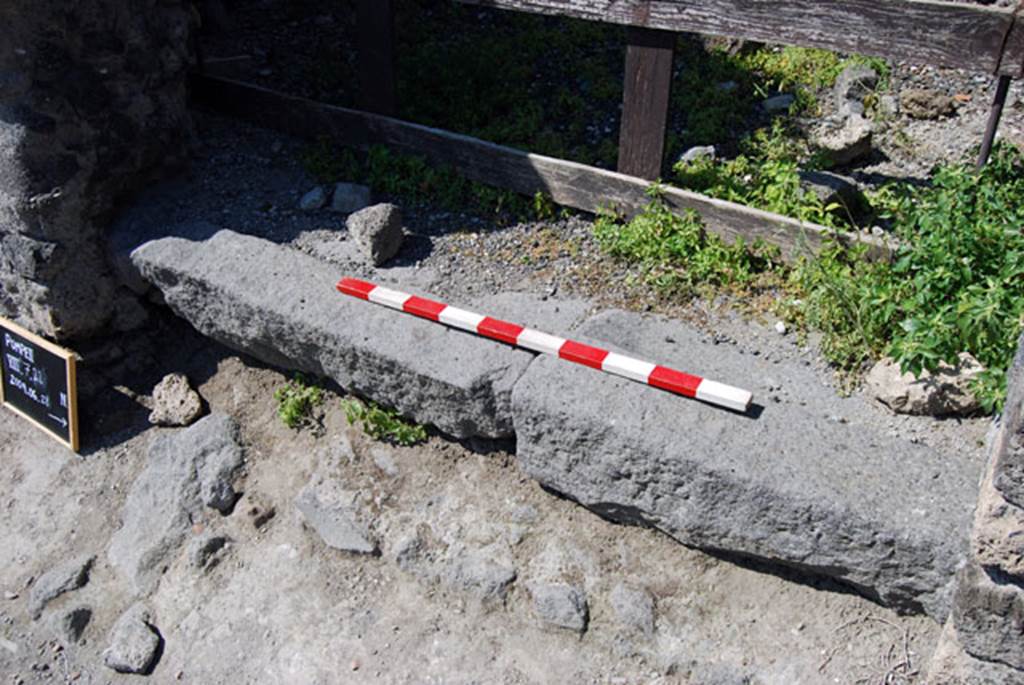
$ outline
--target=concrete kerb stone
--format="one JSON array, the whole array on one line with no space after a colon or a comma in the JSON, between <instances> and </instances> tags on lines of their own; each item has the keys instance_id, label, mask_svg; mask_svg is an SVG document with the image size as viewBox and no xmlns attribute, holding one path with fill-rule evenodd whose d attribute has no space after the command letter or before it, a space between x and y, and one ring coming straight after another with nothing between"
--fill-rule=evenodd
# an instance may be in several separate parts
<instances>
[{"instance_id":1,"label":"concrete kerb stone","mask_svg":"<svg viewBox=\"0 0 1024 685\"><path fill-rule=\"evenodd\" d=\"M706 340L692 328L663 319L621 312L603 312L584 322L575 334L585 341L672 364L736 384L768 373L799 389L806 406L794 400L770 404L759 417L741 416L547 357L538 358L517 385L513 396L518 460L529 476L611 520L655 527L687 545L739 554L838 580L886 605L912 612L923 610L941 621L947 615L956 567L966 555L979 468L920 445L897 441L872 426L832 421L824 411L837 401L832 390L822 387L803 366L782 367Z\"/></svg>"},{"instance_id":2,"label":"concrete kerb stone","mask_svg":"<svg viewBox=\"0 0 1024 685\"><path fill-rule=\"evenodd\" d=\"M837 579L884 604L945 619L956 566L965 556L978 479L978 466L880 434L875 427L832 422L822 409L836 398L812 376L782 380L791 387L800 387L807 406L772 405L761 418L734 414L595 371L531 353L333 293L340 267L254 237L221 231L200 242L171 237L152 241L131 252L131 261L145 279L160 290L170 307L207 335L269 363L333 378L339 385L394 407L455 437L517 438L517 456L524 469L541 483L614 520L657 527L685 544L743 555ZM757 372L780 376L779 366L756 370L761 360L703 341L697 332L679 323L613 311L589 319L573 337L741 384ZM511 294L458 304L544 330L570 331L586 311L586 303L559 303Z\"/></svg>"},{"instance_id":3,"label":"concrete kerb stone","mask_svg":"<svg viewBox=\"0 0 1024 685\"><path fill-rule=\"evenodd\" d=\"M332 378L342 387L394 407L414 420L432 424L454 437L508 438L512 436L511 396L513 387L535 356L531 353L347 298L334 291L340 269L294 250L264 240L223 230L200 242L173 237L150 241L131 252L131 262L144 279L160 290L169 307L203 333L230 347L277 366ZM508 294L491 303L498 314L505 310L529 313L526 323L566 330L586 311L583 303L554 303L523 295Z\"/></svg>"}]
</instances>

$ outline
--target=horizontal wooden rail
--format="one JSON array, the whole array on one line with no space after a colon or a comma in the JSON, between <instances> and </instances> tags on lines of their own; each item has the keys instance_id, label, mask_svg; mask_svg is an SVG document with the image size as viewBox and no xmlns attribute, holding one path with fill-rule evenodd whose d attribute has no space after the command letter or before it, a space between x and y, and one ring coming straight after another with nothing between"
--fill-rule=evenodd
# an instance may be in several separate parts
<instances>
[{"instance_id":1,"label":"horizontal wooden rail","mask_svg":"<svg viewBox=\"0 0 1024 685\"><path fill-rule=\"evenodd\" d=\"M256 124L307 139L326 135L343 145L361 148L377 143L426 157L431 163L448 165L471 180L529 195L540 191L549 194L556 203L589 212L612 210L630 216L650 202L646 194L650 184L647 180L564 160L533 154L470 137L370 113L325 104L248 84L203 74L193 74L191 82L193 96L197 103ZM783 258L791 261L800 255L818 253L832 231L828 228L664 185L663 199L676 211L698 210L707 228L730 242L740 237L749 242L759 238L780 248ZM844 233L843 239L868 243L872 256L887 256L887 246L872 237Z\"/></svg>"},{"instance_id":2,"label":"horizontal wooden rail","mask_svg":"<svg viewBox=\"0 0 1024 685\"><path fill-rule=\"evenodd\" d=\"M864 54L922 64L953 67L1019 77L1024 66L1024 30L1014 23L1014 10L930 0L490 0L458 0L463 3L517 11L564 16L655 29L706 34Z\"/></svg>"}]
</instances>

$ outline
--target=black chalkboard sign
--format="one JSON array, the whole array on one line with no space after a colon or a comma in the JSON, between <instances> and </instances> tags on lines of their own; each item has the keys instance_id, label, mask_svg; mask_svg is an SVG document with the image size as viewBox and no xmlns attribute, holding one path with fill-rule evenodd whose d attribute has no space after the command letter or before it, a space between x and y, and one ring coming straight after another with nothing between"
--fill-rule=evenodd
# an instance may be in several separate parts
<instances>
[{"instance_id":1,"label":"black chalkboard sign","mask_svg":"<svg viewBox=\"0 0 1024 685\"><path fill-rule=\"evenodd\" d=\"M74 451L79 448L77 410L77 399L74 354L0 317L0 353L2 372L0 387L0 401L7 407L51 434Z\"/></svg>"}]
</instances>

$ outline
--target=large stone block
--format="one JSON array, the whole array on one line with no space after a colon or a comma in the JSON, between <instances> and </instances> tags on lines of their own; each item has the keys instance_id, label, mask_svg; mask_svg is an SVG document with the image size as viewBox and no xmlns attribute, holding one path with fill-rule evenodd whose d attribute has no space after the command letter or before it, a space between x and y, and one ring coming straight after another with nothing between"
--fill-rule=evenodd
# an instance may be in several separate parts
<instances>
[{"instance_id":1,"label":"large stone block","mask_svg":"<svg viewBox=\"0 0 1024 685\"><path fill-rule=\"evenodd\" d=\"M544 485L613 520L655 527L688 545L743 555L836 579L889 606L908 611L925 611L940 620L946 615L954 572L966 553L980 465L885 435L869 415L844 410L863 399L842 400L802 364L774 364L727 345L717 345L686 325L622 312L606 312L589 319L578 330L582 339L727 383L760 388L770 373L772 385L790 388L788 396L744 416L551 358L538 358L517 385L513 397L518 459L526 471Z\"/></svg>"},{"instance_id":2,"label":"large stone block","mask_svg":"<svg viewBox=\"0 0 1024 685\"><path fill-rule=\"evenodd\" d=\"M434 425L456 437L508 438L512 435L511 389L534 358L534 354L340 294L333 288L343 274L338 267L264 240L222 230L204 241L169 237L147 243L132 252L131 260L144 278L160 290L168 306L206 335L270 364L332 378L342 387L395 407L406 416ZM583 304L546 302L526 296L509 294L487 302L488 311L500 316L511 310L522 315L526 324L565 330L584 312Z\"/></svg>"}]
</instances>

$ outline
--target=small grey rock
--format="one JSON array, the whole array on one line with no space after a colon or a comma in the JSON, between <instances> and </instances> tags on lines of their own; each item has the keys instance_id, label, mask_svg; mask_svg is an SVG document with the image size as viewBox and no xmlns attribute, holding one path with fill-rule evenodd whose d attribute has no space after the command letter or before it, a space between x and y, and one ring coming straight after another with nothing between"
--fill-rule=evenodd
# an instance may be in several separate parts
<instances>
[{"instance_id":1,"label":"small grey rock","mask_svg":"<svg viewBox=\"0 0 1024 685\"><path fill-rule=\"evenodd\" d=\"M474 594L484 602L496 601L503 602L512 584L517 578L517 570L511 565L495 560L487 550L473 550L459 556L444 570L442 578L448 585Z\"/></svg>"},{"instance_id":2,"label":"small grey rock","mask_svg":"<svg viewBox=\"0 0 1024 685\"><path fill-rule=\"evenodd\" d=\"M347 224L350 235L360 250L375 266L379 266L397 254L401 247L403 239L401 210L393 204L385 203L365 208L349 216Z\"/></svg>"},{"instance_id":3,"label":"small grey rock","mask_svg":"<svg viewBox=\"0 0 1024 685\"><path fill-rule=\"evenodd\" d=\"M191 565L195 568L202 570L206 570L213 567L219 562L231 541L228 536L206 533L193 539L189 544L188 554Z\"/></svg>"},{"instance_id":4,"label":"small grey rock","mask_svg":"<svg viewBox=\"0 0 1024 685\"><path fill-rule=\"evenodd\" d=\"M336 212L350 214L366 208L370 204L371 198L371 192L369 188L362 185L347 183L339 183L335 185L332 197L331 209Z\"/></svg>"},{"instance_id":5,"label":"small grey rock","mask_svg":"<svg viewBox=\"0 0 1024 685\"><path fill-rule=\"evenodd\" d=\"M788 331L787 327L785 323L781 321L777 321L774 326L775 331L780 335L785 335Z\"/></svg>"},{"instance_id":6,"label":"small grey rock","mask_svg":"<svg viewBox=\"0 0 1024 685\"><path fill-rule=\"evenodd\" d=\"M861 103L864 97L873 91L878 84L879 76L873 68L862 64L856 64L846 67L837 77L833 91L836 107L842 112L843 105L851 101Z\"/></svg>"},{"instance_id":7,"label":"small grey rock","mask_svg":"<svg viewBox=\"0 0 1024 685\"><path fill-rule=\"evenodd\" d=\"M886 119L890 119L899 115L900 111L899 99L895 96L890 94L881 96L878 101L877 109L877 113Z\"/></svg>"},{"instance_id":8,"label":"small grey rock","mask_svg":"<svg viewBox=\"0 0 1024 685\"><path fill-rule=\"evenodd\" d=\"M55 614L52 623L53 630L62 641L68 644L76 644L81 640L82 636L92 617L92 610L87 607L78 607Z\"/></svg>"},{"instance_id":9,"label":"small grey rock","mask_svg":"<svg viewBox=\"0 0 1024 685\"><path fill-rule=\"evenodd\" d=\"M853 216L863 214L867 206L867 201L855 182L849 178L835 173L820 171L800 171L799 175L801 188L817 197L824 205L837 204L843 207L849 215Z\"/></svg>"},{"instance_id":10,"label":"small grey rock","mask_svg":"<svg viewBox=\"0 0 1024 685\"><path fill-rule=\"evenodd\" d=\"M534 609L538 617L546 624L580 633L585 632L589 621L589 610L585 592L577 586L563 583L535 583L530 588Z\"/></svg>"},{"instance_id":11,"label":"small grey rock","mask_svg":"<svg viewBox=\"0 0 1024 685\"><path fill-rule=\"evenodd\" d=\"M872 147L873 126L869 120L859 115L852 115L838 128L826 126L816 131L812 137L813 143L827 153L833 166L844 166L870 154Z\"/></svg>"},{"instance_id":12,"label":"small grey rock","mask_svg":"<svg viewBox=\"0 0 1024 685\"><path fill-rule=\"evenodd\" d=\"M322 475L315 475L295 499L295 506L310 526L329 547L343 551L361 554L378 554L379 548L370 538L368 527L362 522L357 504L359 492L342 489L334 480Z\"/></svg>"},{"instance_id":13,"label":"small grey rock","mask_svg":"<svg viewBox=\"0 0 1024 685\"><path fill-rule=\"evenodd\" d=\"M934 416L949 415L970 415L981 407L971 390L972 383L985 369L970 353L960 353L957 366L941 363L934 373L925 370L917 379L911 373L902 374L898 363L890 357L883 358L871 369L865 378L864 388L867 393L897 413Z\"/></svg>"},{"instance_id":14,"label":"small grey rock","mask_svg":"<svg viewBox=\"0 0 1024 685\"><path fill-rule=\"evenodd\" d=\"M154 425L167 426L187 426L195 422L202 415L203 409L202 401L199 395L192 389L186 376L179 373L173 373L165 376L154 388L152 394L152 411L149 417L149 422Z\"/></svg>"},{"instance_id":15,"label":"small grey rock","mask_svg":"<svg viewBox=\"0 0 1024 685\"><path fill-rule=\"evenodd\" d=\"M794 95L787 93L783 93L766 99L760 104L765 112L774 113L788 111L796 99Z\"/></svg>"},{"instance_id":16,"label":"small grey rock","mask_svg":"<svg viewBox=\"0 0 1024 685\"><path fill-rule=\"evenodd\" d=\"M915 119L936 119L953 114L955 110L955 102L953 98L937 91L920 88L904 89L900 94L900 108L902 112Z\"/></svg>"},{"instance_id":17,"label":"small grey rock","mask_svg":"<svg viewBox=\"0 0 1024 685\"><path fill-rule=\"evenodd\" d=\"M74 558L44 573L33 585L29 596L28 605L29 613L34 619L38 619L46 605L55 598L63 594L77 589L83 586L88 582L90 570L95 560L95 556L86 555Z\"/></svg>"},{"instance_id":18,"label":"small grey rock","mask_svg":"<svg viewBox=\"0 0 1024 685\"><path fill-rule=\"evenodd\" d=\"M620 622L628 629L649 636L653 634L655 629L655 609L654 598L646 590L619 583L613 589L610 596L612 606Z\"/></svg>"},{"instance_id":19,"label":"small grey rock","mask_svg":"<svg viewBox=\"0 0 1024 685\"><path fill-rule=\"evenodd\" d=\"M862 102L851 100L846 100L838 107L838 113L841 117L862 116L866 113L866 109Z\"/></svg>"},{"instance_id":20,"label":"small grey rock","mask_svg":"<svg viewBox=\"0 0 1024 685\"><path fill-rule=\"evenodd\" d=\"M299 202L299 209L303 211L314 211L323 208L327 202L327 195L323 188L319 186L303 195Z\"/></svg>"},{"instance_id":21,"label":"small grey rock","mask_svg":"<svg viewBox=\"0 0 1024 685\"><path fill-rule=\"evenodd\" d=\"M678 159L678 163L685 164L691 163L695 161L704 159L711 160L716 160L716 148L712 145L710 146L698 146L692 147L684 152Z\"/></svg>"},{"instance_id":22,"label":"small grey rock","mask_svg":"<svg viewBox=\"0 0 1024 685\"><path fill-rule=\"evenodd\" d=\"M123 673L149 674L155 665L162 640L158 632L152 624L152 616L142 603L137 603L127 610L118 620L113 627L110 638L110 645L103 653L104 665L118 672Z\"/></svg>"}]
</instances>

